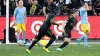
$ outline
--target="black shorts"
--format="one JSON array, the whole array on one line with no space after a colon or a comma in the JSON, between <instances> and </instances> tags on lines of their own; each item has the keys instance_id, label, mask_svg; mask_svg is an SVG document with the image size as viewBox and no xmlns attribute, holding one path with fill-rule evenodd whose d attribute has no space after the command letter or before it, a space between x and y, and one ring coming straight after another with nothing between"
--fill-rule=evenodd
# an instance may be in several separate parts
<instances>
[{"instance_id":1,"label":"black shorts","mask_svg":"<svg viewBox=\"0 0 100 56\"><path fill-rule=\"evenodd\" d=\"M67 31L66 29L66 31L62 33L63 37L66 38L64 37L68 38L71 38L71 31Z\"/></svg>"},{"instance_id":2,"label":"black shorts","mask_svg":"<svg viewBox=\"0 0 100 56\"><path fill-rule=\"evenodd\" d=\"M53 39L56 38L55 36L50 29L46 31L42 30L39 30L38 34L36 38L36 39L40 40L42 37L46 35L47 36Z\"/></svg>"}]
</instances>

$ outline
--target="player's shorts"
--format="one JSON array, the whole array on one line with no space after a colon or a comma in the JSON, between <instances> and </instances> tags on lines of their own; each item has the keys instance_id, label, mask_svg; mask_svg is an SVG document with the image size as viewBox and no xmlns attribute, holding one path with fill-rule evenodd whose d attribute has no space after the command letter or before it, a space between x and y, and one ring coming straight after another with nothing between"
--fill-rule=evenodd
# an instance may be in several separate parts
<instances>
[{"instance_id":1,"label":"player's shorts","mask_svg":"<svg viewBox=\"0 0 100 56\"><path fill-rule=\"evenodd\" d=\"M26 27L25 24L16 24L16 27L19 32L20 28L22 31L26 31Z\"/></svg>"},{"instance_id":2,"label":"player's shorts","mask_svg":"<svg viewBox=\"0 0 100 56\"><path fill-rule=\"evenodd\" d=\"M81 25L83 32L90 32L90 29L89 24L81 24Z\"/></svg>"},{"instance_id":3,"label":"player's shorts","mask_svg":"<svg viewBox=\"0 0 100 56\"><path fill-rule=\"evenodd\" d=\"M66 30L64 31L66 32L62 33L62 34L64 38L71 38L71 32Z\"/></svg>"},{"instance_id":4,"label":"player's shorts","mask_svg":"<svg viewBox=\"0 0 100 56\"><path fill-rule=\"evenodd\" d=\"M46 30L44 28L44 30L41 28L40 27L38 34L35 39L39 40L46 35L48 37L53 38L51 39L56 39L56 37L52 32L50 29Z\"/></svg>"}]
</instances>

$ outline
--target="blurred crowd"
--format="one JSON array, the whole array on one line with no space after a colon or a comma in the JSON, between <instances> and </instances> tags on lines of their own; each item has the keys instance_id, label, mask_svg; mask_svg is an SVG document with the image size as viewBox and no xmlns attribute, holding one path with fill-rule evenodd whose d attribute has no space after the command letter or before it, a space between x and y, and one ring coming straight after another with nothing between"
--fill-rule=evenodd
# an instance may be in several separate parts
<instances>
[{"instance_id":1,"label":"blurred crowd","mask_svg":"<svg viewBox=\"0 0 100 56\"><path fill-rule=\"evenodd\" d=\"M56 15L69 15L69 13L70 9L74 9L75 8L79 9L82 3L84 2L88 3L88 4L91 9L91 10L88 11L88 15L100 15L100 0L53 0L53 3L56 4L57 8L56 13ZM46 0L23 0L24 4L25 8L26 6L27 11L27 15L43 15L43 10L42 12L43 5ZM9 5L10 13L9 11L10 15L13 15L15 8L18 7L18 1L20 0L9 0ZM0 15L5 15L6 13L6 0L0 0Z\"/></svg>"}]
</instances>

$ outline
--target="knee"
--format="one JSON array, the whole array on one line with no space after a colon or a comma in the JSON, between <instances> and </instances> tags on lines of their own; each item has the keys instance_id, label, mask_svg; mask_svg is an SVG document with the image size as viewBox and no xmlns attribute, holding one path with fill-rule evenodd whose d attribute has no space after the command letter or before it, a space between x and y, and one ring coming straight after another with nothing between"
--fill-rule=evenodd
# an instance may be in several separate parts
<instances>
[{"instance_id":1,"label":"knee","mask_svg":"<svg viewBox=\"0 0 100 56\"><path fill-rule=\"evenodd\" d=\"M66 42L70 43L70 39L66 38L64 38L64 42Z\"/></svg>"},{"instance_id":2,"label":"knee","mask_svg":"<svg viewBox=\"0 0 100 56\"><path fill-rule=\"evenodd\" d=\"M65 40L64 41L64 42L68 42L69 43L71 41Z\"/></svg>"}]
</instances>

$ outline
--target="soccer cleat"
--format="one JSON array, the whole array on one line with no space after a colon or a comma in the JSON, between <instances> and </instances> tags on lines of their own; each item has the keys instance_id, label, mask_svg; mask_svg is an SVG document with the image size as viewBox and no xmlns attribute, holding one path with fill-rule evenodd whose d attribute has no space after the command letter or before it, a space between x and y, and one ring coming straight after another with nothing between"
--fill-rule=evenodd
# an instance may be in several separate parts
<instances>
[{"instance_id":1,"label":"soccer cleat","mask_svg":"<svg viewBox=\"0 0 100 56\"><path fill-rule=\"evenodd\" d=\"M38 46L37 42L35 45L36 46Z\"/></svg>"},{"instance_id":2,"label":"soccer cleat","mask_svg":"<svg viewBox=\"0 0 100 56\"><path fill-rule=\"evenodd\" d=\"M30 54L31 53L30 50L26 49L26 52Z\"/></svg>"},{"instance_id":3,"label":"soccer cleat","mask_svg":"<svg viewBox=\"0 0 100 56\"><path fill-rule=\"evenodd\" d=\"M86 45L83 47L92 47L90 45Z\"/></svg>"},{"instance_id":4,"label":"soccer cleat","mask_svg":"<svg viewBox=\"0 0 100 56\"><path fill-rule=\"evenodd\" d=\"M48 48L43 47L43 50L47 52L51 52L48 50Z\"/></svg>"},{"instance_id":5,"label":"soccer cleat","mask_svg":"<svg viewBox=\"0 0 100 56\"><path fill-rule=\"evenodd\" d=\"M77 40L76 40L79 46L80 46L80 42L78 38Z\"/></svg>"},{"instance_id":6,"label":"soccer cleat","mask_svg":"<svg viewBox=\"0 0 100 56\"><path fill-rule=\"evenodd\" d=\"M55 49L58 51L64 51L60 48Z\"/></svg>"}]
</instances>

